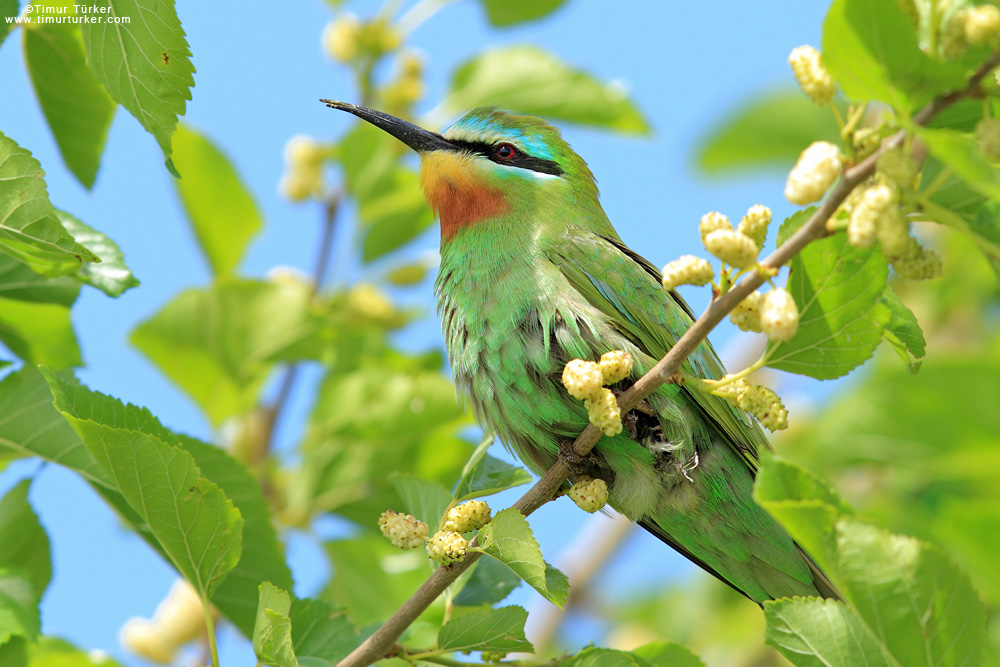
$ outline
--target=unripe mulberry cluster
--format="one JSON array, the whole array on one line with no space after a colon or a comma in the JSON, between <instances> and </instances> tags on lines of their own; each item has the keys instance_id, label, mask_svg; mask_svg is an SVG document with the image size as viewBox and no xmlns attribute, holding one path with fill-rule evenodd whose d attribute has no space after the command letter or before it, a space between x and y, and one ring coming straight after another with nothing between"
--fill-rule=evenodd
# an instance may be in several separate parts
<instances>
[{"instance_id":1,"label":"unripe mulberry cluster","mask_svg":"<svg viewBox=\"0 0 1000 667\"><path fill-rule=\"evenodd\" d=\"M382 513L378 522L381 532L393 545L402 550L409 550L424 544L428 555L431 559L446 565L461 560L467 551L468 543L462 534L481 529L491 521L491 511L486 501L472 500L449 509L443 519L441 529L430 537L428 524L410 515L388 510Z\"/></svg>"},{"instance_id":2,"label":"unripe mulberry cluster","mask_svg":"<svg viewBox=\"0 0 1000 667\"><path fill-rule=\"evenodd\" d=\"M323 32L321 40L324 50L333 60L343 63L350 63L362 57L376 58L384 54L398 49L402 43L403 36L399 29L382 18L377 18L365 24L356 16L348 12L343 12L329 23Z\"/></svg>"},{"instance_id":3,"label":"unripe mulberry cluster","mask_svg":"<svg viewBox=\"0 0 1000 667\"><path fill-rule=\"evenodd\" d=\"M616 350L603 354L599 362L576 359L572 360L565 365L562 376L562 383L570 395L579 400L583 400L588 413L590 422L608 436L618 435L622 429L620 410L614 395L605 385L616 384L629 376L632 369L632 359L628 353L620 350Z\"/></svg>"},{"instance_id":4,"label":"unripe mulberry cluster","mask_svg":"<svg viewBox=\"0 0 1000 667\"><path fill-rule=\"evenodd\" d=\"M606 505L609 493L606 482L602 479L583 476L573 483L567 494L578 507L589 513L593 513L601 509Z\"/></svg>"},{"instance_id":5,"label":"unripe mulberry cluster","mask_svg":"<svg viewBox=\"0 0 1000 667\"><path fill-rule=\"evenodd\" d=\"M955 12L943 29L941 35L941 52L947 58L957 58L963 55L969 46L975 46L996 47L1000 39L1000 9L989 3Z\"/></svg>"},{"instance_id":6,"label":"unripe mulberry cluster","mask_svg":"<svg viewBox=\"0 0 1000 667\"><path fill-rule=\"evenodd\" d=\"M429 535L429 528L428 524L415 518L411 515L399 513L392 510L387 510L381 514L378 523L381 532L393 545L402 550L410 550L422 545Z\"/></svg>"},{"instance_id":7,"label":"unripe mulberry cluster","mask_svg":"<svg viewBox=\"0 0 1000 667\"><path fill-rule=\"evenodd\" d=\"M121 629L121 643L133 653L158 664L169 664L173 662L175 654L181 646L201 637L206 633L205 617L201 600L197 593L186 580L179 580L173 586L167 596L156 609L153 619L137 618L129 619Z\"/></svg>"},{"instance_id":8,"label":"unripe mulberry cluster","mask_svg":"<svg viewBox=\"0 0 1000 667\"><path fill-rule=\"evenodd\" d=\"M772 216L770 209L758 204L751 207L735 229L727 216L718 212L709 212L702 216L699 225L700 237L707 250L724 263L741 270L753 267L763 245ZM706 260L690 256L685 256L666 265L663 270L663 285L666 290L682 284L703 285L714 279L714 273Z\"/></svg>"},{"instance_id":9,"label":"unripe mulberry cluster","mask_svg":"<svg viewBox=\"0 0 1000 667\"><path fill-rule=\"evenodd\" d=\"M300 202L310 198L320 196L324 189L322 170L324 160L328 154L328 148L311 138L303 135L298 135L289 140L285 148L285 158L287 169L279 183L279 190L284 197L294 202Z\"/></svg>"},{"instance_id":10,"label":"unripe mulberry cluster","mask_svg":"<svg viewBox=\"0 0 1000 667\"><path fill-rule=\"evenodd\" d=\"M933 251L925 249L910 235L909 225L900 208L898 188L887 183L879 183L869 187L862 192L851 210L847 228L848 242L855 247L868 248L878 241L885 256L900 276L912 280L937 278L942 272L940 256Z\"/></svg>"},{"instance_id":11,"label":"unripe mulberry cluster","mask_svg":"<svg viewBox=\"0 0 1000 667\"><path fill-rule=\"evenodd\" d=\"M786 341L791 339L797 331L799 320L799 312L792 295L783 288L776 288L767 292L761 299L759 316L761 331L767 335L770 340L779 341Z\"/></svg>"},{"instance_id":12,"label":"unripe mulberry cluster","mask_svg":"<svg viewBox=\"0 0 1000 667\"><path fill-rule=\"evenodd\" d=\"M819 201L825 193L841 174L843 159L839 148L829 142L819 141L813 143L803 151L788 177L785 189L786 198L793 204L804 205Z\"/></svg>"},{"instance_id":13,"label":"unripe mulberry cluster","mask_svg":"<svg viewBox=\"0 0 1000 667\"><path fill-rule=\"evenodd\" d=\"M441 527L443 531L462 533L478 530L488 524L491 520L491 509L485 501L473 500L453 507L447 511Z\"/></svg>"},{"instance_id":14,"label":"unripe mulberry cluster","mask_svg":"<svg viewBox=\"0 0 1000 667\"><path fill-rule=\"evenodd\" d=\"M725 398L734 405L754 416L767 430L774 431L786 429L788 425L787 412L777 394L769 388L740 379L724 386L713 392Z\"/></svg>"},{"instance_id":15,"label":"unripe mulberry cluster","mask_svg":"<svg viewBox=\"0 0 1000 667\"><path fill-rule=\"evenodd\" d=\"M467 552L468 543L461 533L443 530L437 532L427 543L426 550L428 555L431 559L446 565L462 560Z\"/></svg>"},{"instance_id":16,"label":"unripe mulberry cluster","mask_svg":"<svg viewBox=\"0 0 1000 667\"><path fill-rule=\"evenodd\" d=\"M789 56L789 63L798 82L805 93L815 102L820 105L825 105L832 100L836 92L836 84L824 66L820 52L811 46L804 45L794 49Z\"/></svg>"}]
</instances>

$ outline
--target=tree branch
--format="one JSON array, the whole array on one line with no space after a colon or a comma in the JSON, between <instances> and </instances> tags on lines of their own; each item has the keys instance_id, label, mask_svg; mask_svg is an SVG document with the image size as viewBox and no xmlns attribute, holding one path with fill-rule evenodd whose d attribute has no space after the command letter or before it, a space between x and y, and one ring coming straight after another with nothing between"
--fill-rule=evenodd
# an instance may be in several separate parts
<instances>
[{"instance_id":1,"label":"tree branch","mask_svg":"<svg viewBox=\"0 0 1000 667\"><path fill-rule=\"evenodd\" d=\"M328 195L324 203L323 225L312 277L311 296L315 296L324 282L333 252L337 218L341 197L339 191L335 190ZM278 422L291 395L298 373L298 363L293 363L287 368L275 399L272 403L264 408L264 423L259 445L250 464L254 465L264 459L270 452Z\"/></svg>"},{"instance_id":2,"label":"tree branch","mask_svg":"<svg viewBox=\"0 0 1000 667\"><path fill-rule=\"evenodd\" d=\"M764 270L751 272L729 291L715 299L661 360L618 399L621 412L626 413L663 384L670 382L685 361L734 307L767 280L770 270L779 268L788 262L808 244L829 234L825 225L854 188L873 174L879 156L902 145L906 131L901 131L884 142L879 149L859 163L845 170L839 182L805 224L761 263ZM424 584L393 615L390 619L341 662L336 667L365 667L386 655L403 631L452 583L482 555L471 550L462 561L438 568ZM551 499L569 475L569 470L560 458L513 506L527 516ZM925 125L942 110L977 90L980 82L1000 61L1000 56L993 54L973 76L965 89L937 97L912 118L916 124ZM573 443L573 453L580 457L586 456L601 437L601 432L589 424Z\"/></svg>"}]
</instances>

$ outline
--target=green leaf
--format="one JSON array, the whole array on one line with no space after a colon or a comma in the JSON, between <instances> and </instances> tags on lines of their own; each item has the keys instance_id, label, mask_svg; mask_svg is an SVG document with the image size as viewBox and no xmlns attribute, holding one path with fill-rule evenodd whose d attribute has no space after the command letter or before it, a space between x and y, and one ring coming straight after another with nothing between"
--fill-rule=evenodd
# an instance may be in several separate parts
<instances>
[{"instance_id":1,"label":"green leaf","mask_svg":"<svg viewBox=\"0 0 1000 667\"><path fill-rule=\"evenodd\" d=\"M347 618L344 612L325 600L317 599L294 599L292 603L289 615L292 625L292 640L295 653L300 660L300 664L306 664L306 658L318 658L334 665L338 663L360 644L360 639L356 630Z\"/></svg>"},{"instance_id":2,"label":"green leaf","mask_svg":"<svg viewBox=\"0 0 1000 667\"><path fill-rule=\"evenodd\" d=\"M419 261L415 262L410 262L396 267L386 274L385 280L392 285L403 287L407 287L420 284L426 277L431 267L427 261Z\"/></svg>"},{"instance_id":3,"label":"green leaf","mask_svg":"<svg viewBox=\"0 0 1000 667\"><path fill-rule=\"evenodd\" d=\"M391 483L403 501L402 512L407 513L428 524L432 535L437 531L441 523L442 516L452 499L451 494L439 483L426 480L406 473L394 472L388 477Z\"/></svg>"},{"instance_id":4,"label":"green leaf","mask_svg":"<svg viewBox=\"0 0 1000 667\"><path fill-rule=\"evenodd\" d=\"M310 295L308 287L300 284L247 281L223 282L208 288L185 290L151 318L141 323L133 330L130 341L200 406L215 426L231 416L247 413L257 402L263 385L274 365L272 358L305 334Z\"/></svg>"},{"instance_id":5,"label":"green leaf","mask_svg":"<svg viewBox=\"0 0 1000 667\"><path fill-rule=\"evenodd\" d=\"M643 658L633 653L604 648L589 647L583 650L565 663L565 667L651 667L650 663Z\"/></svg>"},{"instance_id":6,"label":"green leaf","mask_svg":"<svg viewBox=\"0 0 1000 667\"><path fill-rule=\"evenodd\" d=\"M950 226L967 234L974 238L996 273L1000 275L1000 202L992 200L979 191L972 188L967 181L955 173L950 167L934 157L929 157L922 171L921 186L921 211L929 219Z\"/></svg>"},{"instance_id":7,"label":"green leaf","mask_svg":"<svg viewBox=\"0 0 1000 667\"><path fill-rule=\"evenodd\" d=\"M24 26L24 52L25 64L42 111L52 132L66 166L87 189L91 188L94 183L110 125L117 106L87 67L79 24L48 24L32 23ZM74 5L68 5L67 15L75 14Z\"/></svg>"},{"instance_id":8,"label":"green leaf","mask_svg":"<svg viewBox=\"0 0 1000 667\"><path fill-rule=\"evenodd\" d=\"M177 117L185 112L185 101L191 99L190 89L194 84L190 50L172 1L146 0L95 0L96 5L109 8L109 17L130 19L128 23L87 23L82 26L82 34L88 62L91 70L113 99L126 108L157 141L163 152L169 169L177 175L171 164L171 138L177 123Z\"/></svg>"},{"instance_id":9,"label":"green leaf","mask_svg":"<svg viewBox=\"0 0 1000 667\"><path fill-rule=\"evenodd\" d=\"M566 0L479 0L490 23L495 27L506 27L540 19L550 14L562 6Z\"/></svg>"},{"instance_id":10,"label":"green leaf","mask_svg":"<svg viewBox=\"0 0 1000 667\"><path fill-rule=\"evenodd\" d=\"M36 640L40 631L40 617L38 607L39 596L28 576L19 571L0 566L0 646L15 636L25 637L32 642Z\"/></svg>"},{"instance_id":11,"label":"green leaf","mask_svg":"<svg viewBox=\"0 0 1000 667\"><path fill-rule=\"evenodd\" d=\"M496 514L490 523L479 531L478 537L479 545L475 550L491 556L504 563L544 597L560 607L565 603L568 592L568 582L564 574L546 563L526 519L518 510L512 508L503 510Z\"/></svg>"},{"instance_id":12,"label":"green leaf","mask_svg":"<svg viewBox=\"0 0 1000 667\"><path fill-rule=\"evenodd\" d=\"M914 27L896 0L835 0L829 10L823 26L822 48L824 64L847 96L855 99L884 101L904 115L929 101L938 94L962 88L965 84L965 69L957 63L938 61L920 50Z\"/></svg>"},{"instance_id":13,"label":"green leaf","mask_svg":"<svg viewBox=\"0 0 1000 667\"><path fill-rule=\"evenodd\" d=\"M358 627L384 622L427 578L427 557L422 549L402 553L379 534L358 539L330 541L326 546L333 573L333 577L323 597L343 606L351 622Z\"/></svg>"},{"instance_id":14,"label":"green leaf","mask_svg":"<svg viewBox=\"0 0 1000 667\"><path fill-rule=\"evenodd\" d=\"M256 617L258 588L263 581L268 581L282 588L292 589L293 581L274 527L269 506L257 482L245 467L234 459L224 450L185 436L177 436L182 447L192 455L203 478L217 484L239 512L243 520L242 541L244 546L237 564L219 586L212 597L212 602L247 636L251 635Z\"/></svg>"},{"instance_id":15,"label":"green leaf","mask_svg":"<svg viewBox=\"0 0 1000 667\"><path fill-rule=\"evenodd\" d=\"M55 278L47 278L35 272L24 263L17 260L10 256L0 253L0 298L42 303L48 303L68 307L74 305L80 290L79 282L67 276L62 276Z\"/></svg>"},{"instance_id":16,"label":"green leaf","mask_svg":"<svg viewBox=\"0 0 1000 667\"><path fill-rule=\"evenodd\" d=\"M531 482L532 478L529 472L520 467L513 466L486 454L468 473L464 473L455 491L455 496L458 502L496 494L507 489L514 488Z\"/></svg>"},{"instance_id":17,"label":"green leaf","mask_svg":"<svg viewBox=\"0 0 1000 667\"><path fill-rule=\"evenodd\" d=\"M839 558L834 528L839 516L851 514L851 510L826 483L796 465L769 455L761 456L761 466L755 479L754 498L765 510L775 518L826 573L836 581Z\"/></svg>"},{"instance_id":18,"label":"green leaf","mask_svg":"<svg viewBox=\"0 0 1000 667\"><path fill-rule=\"evenodd\" d=\"M114 484L61 414L53 406L51 393L48 385L37 368L26 366L0 380L0 403L5 407L0 417L0 448L25 456L36 456L73 470L89 481L106 488L114 488Z\"/></svg>"},{"instance_id":19,"label":"green leaf","mask_svg":"<svg viewBox=\"0 0 1000 667\"><path fill-rule=\"evenodd\" d=\"M885 289L888 272L887 263L878 248L861 249L852 247L843 233L812 242L793 258L787 287L799 308L800 320L797 334L789 341L769 344L768 366L821 379L830 379L842 376L868 359L881 340L883 331L890 318L889 309L879 301ZM779 232L779 244L807 219L812 209L806 209L797 213L786 221Z\"/></svg>"},{"instance_id":20,"label":"green leaf","mask_svg":"<svg viewBox=\"0 0 1000 667\"><path fill-rule=\"evenodd\" d=\"M495 106L517 110L521 113L541 116L558 121L566 121L623 132L647 134L651 131L648 123L620 85L603 83L584 71L573 68L546 51L533 46L511 46L487 50L459 66L452 79L449 92L436 115L451 115L480 106Z\"/></svg>"},{"instance_id":21,"label":"green leaf","mask_svg":"<svg viewBox=\"0 0 1000 667\"><path fill-rule=\"evenodd\" d=\"M127 502L145 523L173 564L204 598L211 598L218 586L240 559L243 522L239 512L216 484L202 477L193 457L179 446L175 438L147 411L63 380L47 369L42 369L55 399L55 405L78 433L90 452L112 479Z\"/></svg>"},{"instance_id":22,"label":"green leaf","mask_svg":"<svg viewBox=\"0 0 1000 667\"><path fill-rule=\"evenodd\" d=\"M98 231L64 211L56 210L57 216L65 228L72 236L100 259L100 263L86 263L78 270L76 277L81 281L103 292L107 295L116 298L130 288L140 286L139 282L125 263L123 254L116 243L103 233Z\"/></svg>"},{"instance_id":23,"label":"green leaf","mask_svg":"<svg viewBox=\"0 0 1000 667\"><path fill-rule=\"evenodd\" d=\"M899 667L885 652L862 622L842 603L828 599L796 597L764 602L764 610L767 627L765 637L766 643L774 647L794 664L800 667L853 667L857 665Z\"/></svg>"},{"instance_id":24,"label":"green leaf","mask_svg":"<svg viewBox=\"0 0 1000 667\"><path fill-rule=\"evenodd\" d=\"M359 213L363 224L362 259L366 262L371 262L406 244L430 226L435 218L427 205L419 185L419 176L412 170L400 167L392 172L385 190L380 196L360 200Z\"/></svg>"},{"instance_id":25,"label":"green leaf","mask_svg":"<svg viewBox=\"0 0 1000 667\"><path fill-rule=\"evenodd\" d=\"M889 310L890 319L884 332L884 337L897 353L911 374L915 374L919 371L925 352L925 341L923 333L915 316L890 287L886 287L880 300Z\"/></svg>"},{"instance_id":26,"label":"green leaf","mask_svg":"<svg viewBox=\"0 0 1000 667\"><path fill-rule=\"evenodd\" d=\"M229 158L206 137L182 122L173 136L174 164L184 176L173 182L200 246L216 276L234 273L240 264L249 242L264 225L257 205Z\"/></svg>"},{"instance_id":27,"label":"green leaf","mask_svg":"<svg viewBox=\"0 0 1000 667\"><path fill-rule=\"evenodd\" d=\"M0 23L0 47L14 26L13 23L8 23L7 20L8 17L12 19L18 16L20 11L19 4L19 0L0 0L0 16L3 20Z\"/></svg>"},{"instance_id":28,"label":"green leaf","mask_svg":"<svg viewBox=\"0 0 1000 667\"><path fill-rule=\"evenodd\" d=\"M673 642L660 641L646 644L632 650L633 654L645 660L654 667L704 667L704 663L686 647Z\"/></svg>"},{"instance_id":29,"label":"green leaf","mask_svg":"<svg viewBox=\"0 0 1000 667\"><path fill-rule=\"evenodd\" d=\"M38 643L31 647L29 667L121 667L120 663L101 651L86 652L66 641L55 637L40 637Z\"/></svg>"},{"instance_id":30,"label":"green leaf","mask_svg":"<svg viewBox=\"0 0 1000 667\"><path fill-rule=\"evenodd\" d=\"M514 606L495 609L485 609L472 612L450 620L438 632L438 647L441 650L455 651L534 652L533 646L526 639L524 629L528 614L523 608Z\"/></svg>"},{"instance_id":31,"label":"green leaf","mask_svg":"<svg viewBox=\"0 0 1000 667\"><path fill-rule=\"evenodd\" d=\"M15 354L29 364L42 364L57 368L75 367L83 364L71 320L69 308L58 304L17 301L0 298L0 340Z\"/></svg>"},{"instance_id":32,"label":"green leaf","mask_svg":"<svg viewBox=\"0 0 1000 667\"><path fill-rule=\"evenodd\" d=\"M28 641L22 636L14 636L5 643L0 644L0 666L5 667L28 667Z\"/></svg>"},{"instance_id":33,"label":"green leaf","mask_svg":"<svg viewBox=\"0 0 1000 667\"><path fill-rule=\"evenodd\" d=\"M480 558L473 566L471 575L453 601L456 606L470 606L491 605L501 602L515 589L520 586L522 579L508 567L498 560L491 558Z\"/></svg>"},{"instance_id":34,"label":"green leaf","mask_svg":"<svg viewBox=\"0 0 1000 667\"><path fill-rule=\"evenodd\" d=\"M714 128L701 142L697 150L696 163L699 169L709 174L719 174L737 170L767 166L787 170L794 164L803 150L812 142L822 140L839 144L840 134L835 117L828 108L820 107L799 90L782 89L763 94L749 101Z\"/></svg>"},{"instance_id":35,"label":"green leaf","mask_svg":"<svg viewBox=\"0 0 1000 667\"><path fill-rule=\"evenodd\" d=\"M24 262L37 272L47 276L54 276L77 271L82 263L100 261L94 254L75 241L60 223L48 198L43 172L38 161L30 153L0 131L0 250Z\"/></svg>"},{"instance_id":36,"label":"green leaf","mask_svg":"<svg viewBox=\"0 0 1000 667\"><path fill-rule=\"evenodd\" d=\"M969 581L939 548L905 536L893 535L852 518L842 518L837 525L837 537L841 560L840 567L842 592L853 608L900 665L962 665L977 664L984 644L986 621L984 609Z\"/></svg>"},{"instance_id":37,"label":"green leaf","mask_svg":"<svg viewBox=\"0 0 1000 667\"><path fill-rule=\"evenodd\" d=\"M832 507L840 514L852 514L852 510L837 494L828 483L798 465L764 452L760 459L760 465L754 487L754 497L759 502L769 502L787 500L816 500Z\"/></svg>"},{"instance_id":38,"label":"green leaf","mask_svg":"<svg viewBox=\"0 0 1000 667\"><path fill-rule=\"evenodd\" d=\"M918 136L925 142L931 154L953 170L959 176L966 181L971 188L994 200L1000 200L1000 171L985 154L976 139L968 134L949 129L934 129L917 127Z\"/></svg>"},{"instance_id":39,"label":"green leaf","mask_svg":"<svg viewBox=\"0 0 1000 667\"><path fill-rule=\"evenodd\" d=\"M31 583L37 598L41 598L48 586L52 574L49 539L37 516L28 501L28 492L31 484L30 480L24 480L8 492L0 502L0 566L21 572Z\"/></svg>"},{"instance_id":40,"label":"green leaf","mask_svg":"<svg viewBox=\"0 0 1000 667\"><path fill-rule=\"evenodd\" d=\"M254 651L260 663L280 667L298 667L299 663L295 655L292 643L291 621L288 616L291 606L289 594L266 581L259 588L259 603L253 635L253 643Z\"/></svg>"}]
</instances>

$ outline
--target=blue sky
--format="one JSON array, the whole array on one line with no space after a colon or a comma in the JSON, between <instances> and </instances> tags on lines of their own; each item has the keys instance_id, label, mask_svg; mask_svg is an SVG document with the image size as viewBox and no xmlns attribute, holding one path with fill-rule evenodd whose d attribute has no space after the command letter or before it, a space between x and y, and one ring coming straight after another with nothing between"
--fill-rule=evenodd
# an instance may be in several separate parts
<instances>
[{"instance_id":1,"label":"blue sky","mask_svg":"<svg viewBox=\"0 0 1000 667\"><path fill-rule=\"evenodd\" d=\"M622 81L655 130L650 138L633 138L564 125L564 135L597 175L606 211L626 243L659 266L682 254L701 252L696 221L708 210L718 210L737 218L755 202L771 206L779 220L794 210L782 197L784 174L773 171L722 181L705 180L692 167L697 142L734 107L758 91L794 83L785 58L795 45L818 44L825 4L808 2L603 2L572 0L546 20L503 31L490 29L476 1L466 0L447 7L414 33L408 43L426 54L428 92L420 110L429 111L444 94L453 67L486 47L525 43L538 45L603 79ZM193 52L196 85L184 119L209 135L231 157L261 206L267 226L252 246L243 268L246 275L261 275L276 265L310 268L321 214L317 206L295 206L278 197L276 185L284 169L282 150L289 136L305 133L325 140L338 136L352 119L319 105L317 98L356 99L346 71L324 56L319 35L333 13L321 0L287 3L178 0L177 9ZM156 143L123 108L117 112L96 186L88 193L67 173L43 120L21 62L21 34L13 34L0 48L0 128L42 161L52 202L116 239L143 285L115 301L86 288L73 312L87 367L78 376L90 387L151 409L168 427L208 439L212 430L194 406L127 343L128 332L184 288L206 284L210 276L188 229ZM129 616L150 615L176 575L143 543L126 531L93 492L75 476L49 465L39 475L30 495L52 539L55 576L43 603L43 630L113 654L127 664L141 664L118 647L117 630ZM637 534L606 576L611 590L636 589L647 576L659 580L691 571L684 560L654 540ZM584 520L577 510L563 504L543 508L532 520L546 553L554 558ZM325 577L307 540L298 539L289 548L300 594L312 593ZM351 258L352 229L343 224L332 279L354 280L367 274ZM438 322L431 315L401 342L414 348L441 347ZM430 283L394 295L434 313ZM224 638L222 664L245 664L251 659L245 649ZM3 491L39 466L31 461L0 474ZM308 409L306 387L299 393L284 424L298 424ZM437 249L435 227L417 242L416 251ZM347 8L369 16L381 3L354 1ZM706 292L686 292L697 311L705 306ZM734 330L727 326L712 338L723 349ZM292 443L297 432L286 428L281 441ZM532 596L521 592L516 600L529 603Z\"/></svg>"}]
</instances>

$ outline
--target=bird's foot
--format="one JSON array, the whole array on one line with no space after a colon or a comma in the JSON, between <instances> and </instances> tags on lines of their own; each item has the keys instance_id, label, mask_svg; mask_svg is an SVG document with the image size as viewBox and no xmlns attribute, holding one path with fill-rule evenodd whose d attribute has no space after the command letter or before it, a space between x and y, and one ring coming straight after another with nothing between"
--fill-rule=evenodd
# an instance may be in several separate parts
<instances>
[{"instance_id":1,"label":"bird's foot","mask_svg":"<svg viewBox=\"0 0 1000 667\"><path fill-rule=\"evenodd\" d=\"M559 457L569 470L572 475L581 475L586 474L592 471L596 468L596 462L593 456L589 453L583 457L575 453L573 446L575 441L571 439L563 439L559 441Z\"/></svg>"},{"instance_id":2,"label":"bird's foot","mask_svg":"<svg viewBox=\"0 0 1000 667\"><path fill-rule=\"evenodd\" d=\"M633 408L622 416L623 427L627 430L633 440L638 440L639 430L639 423L640 417L638 413L643 415L655 417L656 413L650 403L644 399ZM624 392L624 390L612 388L612 392L618 399Z\"/></svg>"}]
</instances>

